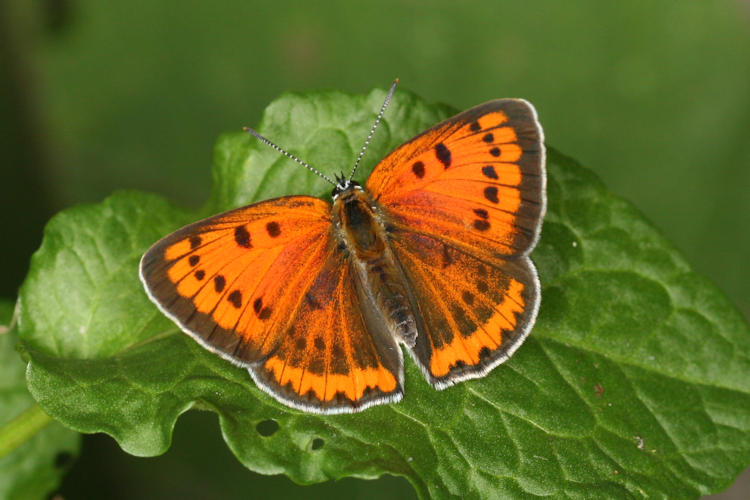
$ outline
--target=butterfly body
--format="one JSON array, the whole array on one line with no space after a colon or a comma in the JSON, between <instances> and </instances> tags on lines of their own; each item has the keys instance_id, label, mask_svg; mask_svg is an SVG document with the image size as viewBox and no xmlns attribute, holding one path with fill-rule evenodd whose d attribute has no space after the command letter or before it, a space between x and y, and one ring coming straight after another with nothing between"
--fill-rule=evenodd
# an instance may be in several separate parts
<instances>
[{"instance_id":1,"label":"butterfly body","mask_svg":"<svg viewBox=\"0 0 750 500\"><path fill-rule=\"evenodd\" d=\"M352 183L335 193L332 210L334 225L338 230L336 235L341 247L346 248L360 301L370 303L371 319L367 322L385 322L390 333L409 347L414 347L417 331L412 306L408 299L411 295L408 291L400 265L396 261L389 242L387 216L366 191L356 183Z\"/></svg>"},{"instance_id":2,"label":"butterfly body","mask_svg":"<svg viewBox=\"0 0 750 500\"><path fill-rule=\"evenodd\" d=\"M500 99L477 106L436 125L395 149L375 167L364 186L351 181L338 182L331 202L307 196L287 196L237 208L184 227L155 243L141 259L140 275L150 299L203 347L245 368L259 387L283 403L302 410L326 414L359 411L374 405L400 401L404 392L402 344L433 387L443 389L461 381L484 376L512 355L527 336L536 318L541 296L539 280L529 254L538 240L546 205L543 133L533 107L524 100Z\"/></svg>"}]
</instances>

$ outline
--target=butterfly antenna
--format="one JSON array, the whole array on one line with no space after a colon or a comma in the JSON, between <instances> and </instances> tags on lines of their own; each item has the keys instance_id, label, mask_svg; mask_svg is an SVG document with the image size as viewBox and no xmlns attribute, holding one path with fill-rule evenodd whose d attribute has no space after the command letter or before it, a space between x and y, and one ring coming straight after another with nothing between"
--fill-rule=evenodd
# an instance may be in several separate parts
<instances>
[{"instance_id":1,"label":"butterfly antenna","mask_svg":"<svg viewBox=\"0 0 750 500\"><path fill-rule=\"evenodd\" d=\"M391 99L399 80L400 79L396 78L387 94L383 104L366 140L358 156L348 180L348 182L352 180L364 154L384 113Z\"/></svg>"},{"instance_id":2,"label":"butterfly antenna","mask_svg":"<svg viewBox=\"0 0 750 500\"><path fill-rule=\"evenodd\" d=\"M335 186L338 184L327 176L294 155L288 152L266 138L264 137L254 130L248 127L243 127L243 130L249 133L262 142L266 144L280 153L306 168L315 174L326 180L326 181Z\"/></svg>"}]
</instances>

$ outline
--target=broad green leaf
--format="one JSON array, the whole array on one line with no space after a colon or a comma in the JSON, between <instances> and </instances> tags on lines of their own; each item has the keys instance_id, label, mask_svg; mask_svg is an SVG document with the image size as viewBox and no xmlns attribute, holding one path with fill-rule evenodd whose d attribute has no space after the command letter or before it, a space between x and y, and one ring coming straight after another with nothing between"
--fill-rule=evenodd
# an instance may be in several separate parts
<instances>
[{"instance_id":1,"label":"broad green leaf","mask_svg":"<svg viewBox=\"0 0 750 500\"><path fill-rule=\"evenodd\" d=\"M543 284L542 308L532 335L512 359L482 379L463 383L441 392L432 390L409 359L406 363L406 396L400 404L376 407L355 415L317 416L285 408L254 386L248 374L201 348L158 312L142 291L136 272L140 255L161 236L198 217L265 198L294 193L325 195L331 186L246 135L230 133L219 140L214 159L214 192L206 209L193 214L154 196L135 192L117 193L98 205L77 207L59 214L49 223L20 296L19 330L31 362L27 377L32 393L47 412L79 432L108 432L132 455L153 455L166 451L177 416L193 406L217 412L226 443L245 466L262 473L283 473L302 484L349 476L373 478L386 473L407 477L422 497L536 496L693 497L726 487L750 460L750 328L741 316L709 281L693 273L678 252L630 205L608 193L592 173L552 149L548 164L548 213L540 243L533 255ZM333 92L285 95L267 107L259 131L328 174L349 169L381 103L384 93L377 90L365 97ZM359 174L360 180L388 150L451 113L445 106L430 106L407 92L397 92Z\"/></svg>"},{"instance_id":2,"label":"broad green leaf","mask_svg":"<svg viewBox=\"0 0 750 500\"><path fill-rule=\"evenodd\" d=\"M0 453L0 498L9 500L20 499L44 499L54 489L78 452L80 444L80 435L53 421L40 410L26 388L25 366L16 350L17 333L9 327L13 313L13 303L0 300L0 447L4 453Z\"/></svg>"}]
</instances>

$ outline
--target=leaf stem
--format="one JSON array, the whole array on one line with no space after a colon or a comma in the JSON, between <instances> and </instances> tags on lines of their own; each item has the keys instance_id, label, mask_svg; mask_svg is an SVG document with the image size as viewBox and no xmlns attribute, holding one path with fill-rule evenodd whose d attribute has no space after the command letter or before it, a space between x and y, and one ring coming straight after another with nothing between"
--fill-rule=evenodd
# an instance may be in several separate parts
<instances>
[{"instance_id":1,"label":"leaf stem","mask_svg":"<svg viewBox=\"0 0 750 500\"><path fill-rule=\"evenodd\" d=\"M30 407L0 427L0 459L1 459L27 441L47 425L52 422L52 418L44 412L38 404L35 404Z\"/></svg>"}]
</instances>

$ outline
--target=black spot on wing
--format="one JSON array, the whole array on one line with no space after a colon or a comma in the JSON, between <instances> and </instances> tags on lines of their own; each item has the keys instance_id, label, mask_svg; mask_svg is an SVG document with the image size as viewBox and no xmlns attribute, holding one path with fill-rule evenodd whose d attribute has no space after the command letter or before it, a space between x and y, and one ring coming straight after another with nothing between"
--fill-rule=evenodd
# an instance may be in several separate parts
<instances>
[{"instance_id":1,"label":"black spot on wing","mask_svg":"<svg viewBox=\"0 0 750 500\"><path fill-rule=\"evenodd\" d=\"M214 287L216 292L218 293L222 292L225 286L226 282L226 281L223 275L218 275L214 277Z\"/></svg>"},{"instance_id":2,"label":"black spot on wing","mask_svg":"<svg viewBox=\"0 0 750 500\"><path fill-rule=\"evenodd\" d=\"M264 307L258 314L259 319L264 320L268 319L270 317L272 313L272 309L268 307Z\"/></svg>"},{"instance_id":3,"label":"black spot on wing","mask_svg":"<svg viewBox=\"0 0 750 500\"><path fill-rule=\"evenodd\" d=\"M287 364L291 366L298 367L302 365L305 356L305 352L301 350L295 349L291 346L287 346L285 350Z\"/></svg>"},{"instance_id":4,"label":"black spot on wing","mask_svg":"<svg viewBox=\"0 0 750 500\"><path fill-rule=\"evenodd\" d=\"M250 235L244 225L240 225L235 228L235 232L234 234L236 243L240 246L246 248L252 248Z\"/></svg>"},{"instance_id":5,"label":"black spot on wing","mask_svg":"<svg viewBox=\"0 0 750 500\"><path fill-rule=\"evenodd\" d=\"M351 370L344 350L340 344L334 341L332 348L331 365L331 373L336 374L341 374L346 375L350 374Z\"/></svg>"},{"instance_id":6,"label":"black spot on wing","mask_svg":"<svg viewBox=\"0 0 750 500\"><path fill-rule=\"evenodd\" d=\"M273 221L266 224L266 228L267 232L270 236L274 238L280 235L281 232L280 227L278 223L274 221Z\"/></svg>"},{"instance_id":7,"label":"black spot on wing","mask_svg":"<svg viewBox=\"0 0 750 500\"><path fill-rule=\"evenodd\" d=\"M202 241L201 237L197 235L194 235L189 238L191 249L194 249L201 245Z\"/></svg>"},{"instance_id":8,"label":"black spot on wing","mask_svg":"<svg viewBox=\"0 0 750 500\"><path fill-rule=\"evenodd\" d=\"M474 307L473 312L479 322L483 324L489 320L493 316L494 312L491 308L484 305L479 305Z\"/></svg>"},{"instance_id":9,"label":"black spot on wing","mask_svg":"<svg viewBox=\"0 0 750 500\"><path fill-rule=\"evenodd\" d=\"M264 320L269 318L271 314L272 310L268 307L263 307L262 297L258 297L253 302L253 309L259 319Z\"/></svg>"},{"instance_id":10,"label":"black spot on wing","mask_svg":"<svg viewBox=\"0 0 750 500\"><path fill-rule=\"evenodd\" d=\"M324 351L326 346L325 342L322 337L319 336L314 339L314 344L315 348L319 351Z\"/></svg>"},{"instance_id":11,"label":"black spot on wing","mask_svg":"<svg viewBox=\"0 0 750 500\"><path fill-rule=\"evenodd\" d=\"M481 231L486 231L490 228L490 224L488 221L481 219L477 219L473 221L473 227L478 230Z\"/></svg>"},{"instance_id":12,"label":"black spot on wing","mask_svg":"<svg viewBox=\"0 0 750 500\"><path fill-rule=\"evenodd\" d=\"M234 290L227 296L227 300L236 308L240 308L242 304L242 295L240 291L238 290Z\"/></svg>"},{"instance_id":13,"label":"black spot on wing","mask_svg":"<svg viewBox=\"0 0 750 500\"><path fill-rule=\"evenodd\" d=\"M499 202L498 195L498 188L494 186L489 186L484 189L484 197L489 201L496 204Z\"/></svg>"},{"instance_id":14,"label":"black spot on wing","mask_svg":"<svg viewBox=\"0 0 750 500\"><path fill-rule=\"evenodd\" d=\"M479 208L480 209L474 209L473 211L479 218L484 219L488 219L488 214L487 210Z\"/></svg>"},{"instance_id":15,"label":"black spot on wing","mask_svg":"<svg viewBox=\"0 0 750 500\"><path fill-rule=\"evenodd\" d=\"M192 266L196 266L199 262L200 261L200 257L197 255L191 255L188 260L189 264Z\"/></svg>"},{"instance_id":16,"label":"black spot on wing","mask_svg":"<svg viewBox=\"0 0 750 500\"><path fill-rule=\"evenodd\" d=\"M489 165L482 167L482 172L485 177L492 179L498 179L498 176L493 165Z\"/></svg>"},{"instance_id":17,"label":"black spot on wing","mask_svg":"<svg viewBox=\"0 0 750 500\"><path fill-rule=\"evenodd\" d=\"M322 375L325 371L325 365L323 357L314 357L309 363L305 370L316 375Z\"/></svg>"},{"instance_id":18,"label":"black spot on wing","mask_svg":"<svg viewBox=\"0 0 750 500\"><path fill-rule=\"evenodd\" d=\"M468 317L463 309L456 304L451 308L451 312L460 332L462 336L467 337L473 334L477 330L477 325Z\"/></svg>"},{"instance_id":19,"label":"black spot on wing","mask_svg":"<svg viewBox=\"0 0 750 500\"><path fill-rule=\"evenodd\" d=\"M443 164L445 168L449 167L451 163L451 151L442 143L440 143L435 146L436 158Z\"/></svg>"},{"instance_id":20,"label":"black spot on wing","mask_svg":"<svg viewBox=\"0 0 750 500\"><path fill-rule=\"evenodd\" d=\"M420 178L420 179L424 177L425 173L424 163L420 161L416 161L412 166L412 171L416 177Z\"/></svg>"}]
</instances>

